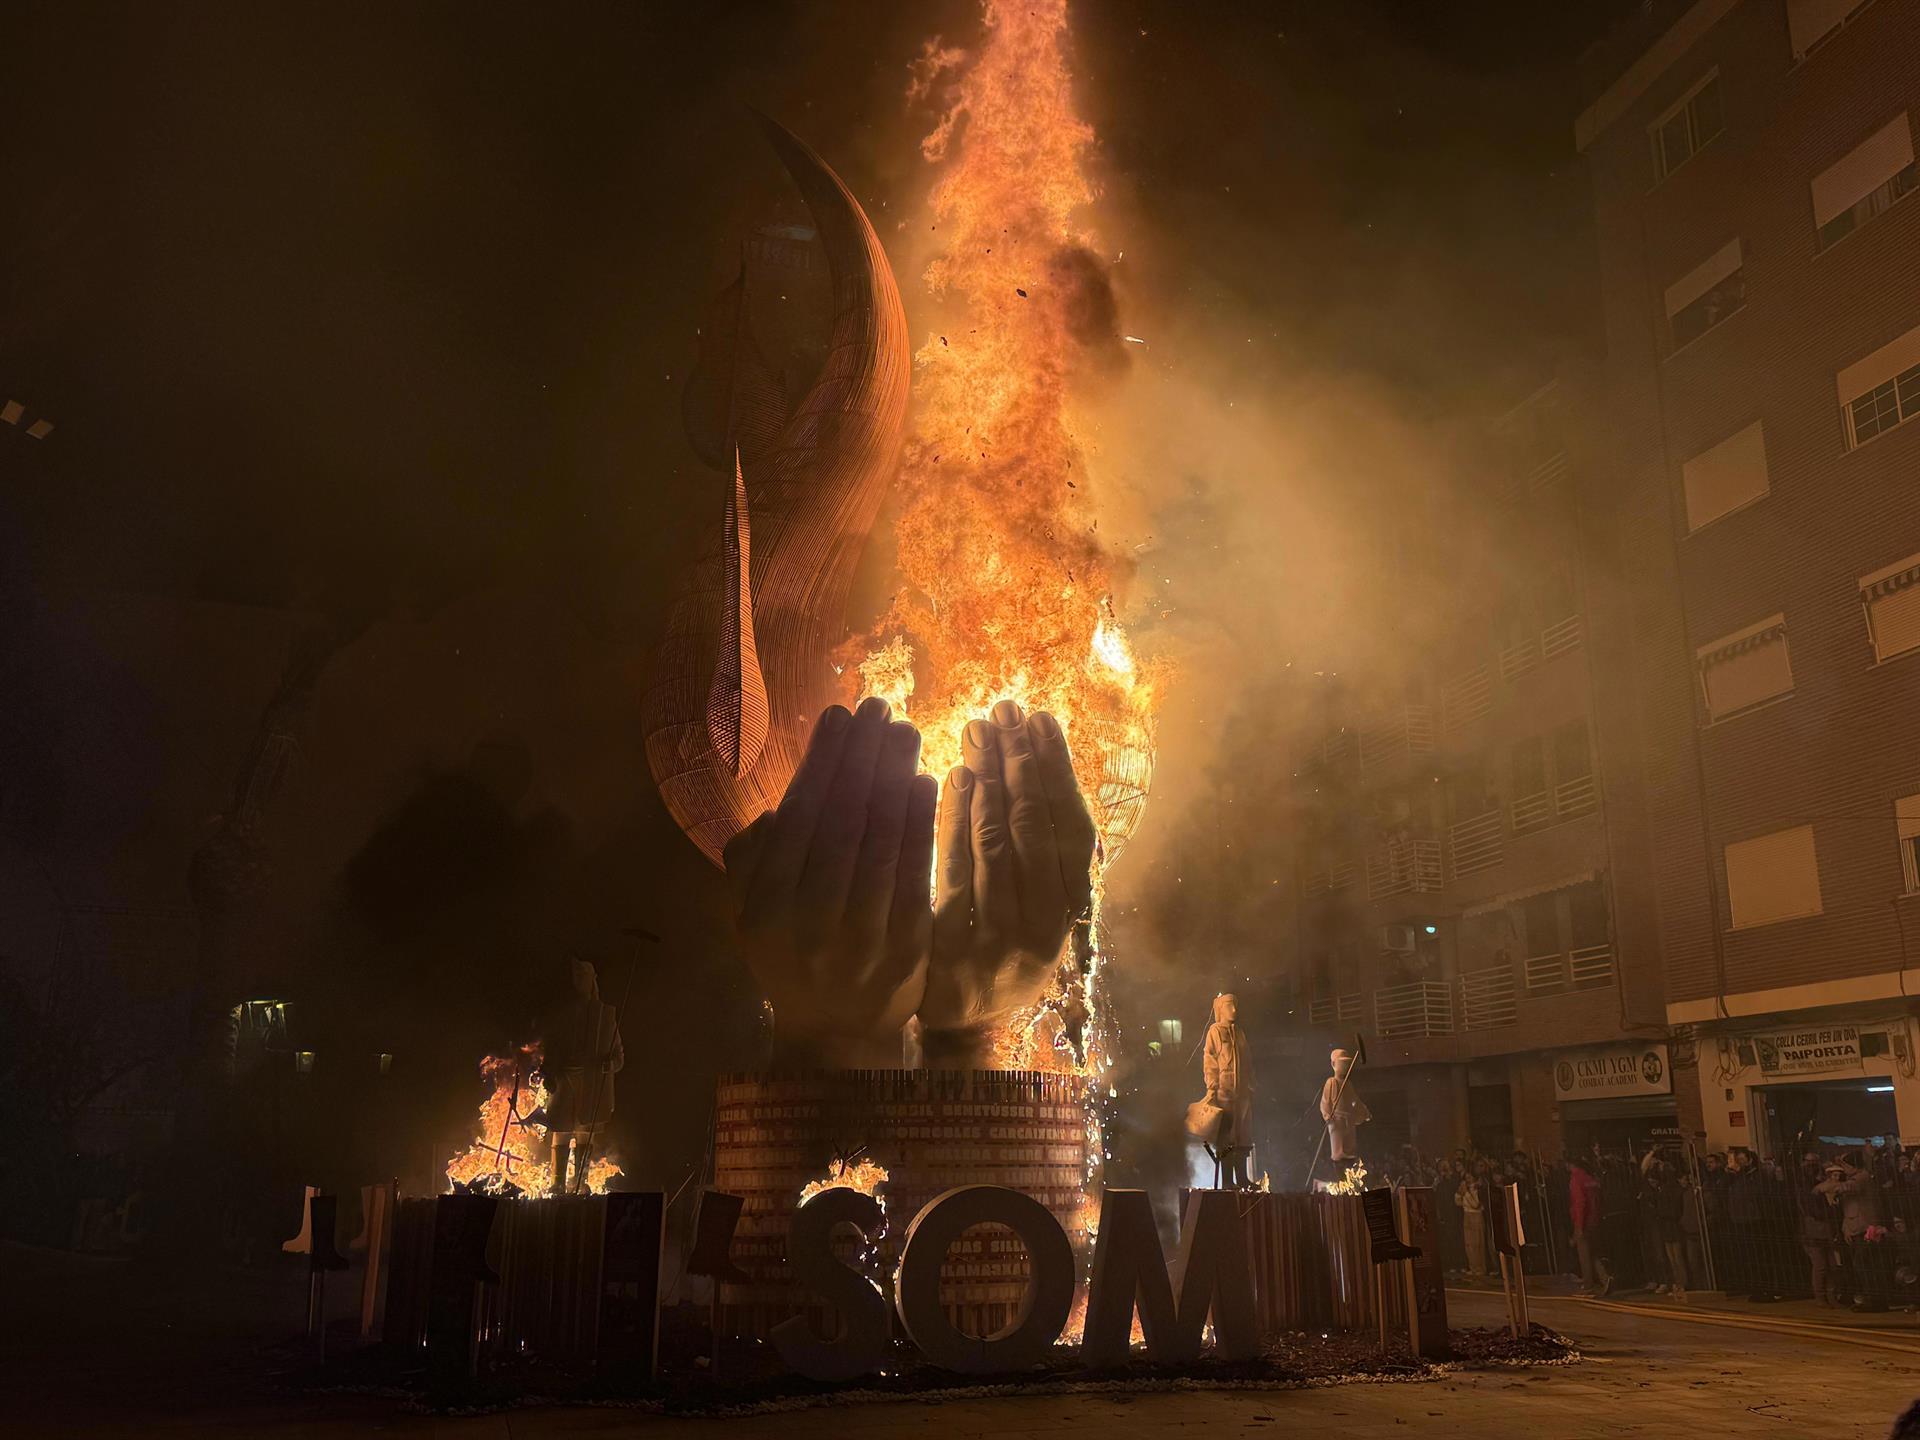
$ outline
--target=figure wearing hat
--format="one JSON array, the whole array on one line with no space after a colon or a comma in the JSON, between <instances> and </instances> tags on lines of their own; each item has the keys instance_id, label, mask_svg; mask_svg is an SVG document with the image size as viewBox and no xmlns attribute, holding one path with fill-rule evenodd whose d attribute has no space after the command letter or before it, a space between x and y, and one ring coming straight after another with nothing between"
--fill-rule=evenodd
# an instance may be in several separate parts
<instances>
[{"instance_id":1,"label":"figure wearing hat","mask_svg":"<svg viewBox=\"0 0 1920 1440\"><path fill-rule=\"evenodd\" d=\"M1208 1100L1223 1110L1217 1152L1223 1170L1222 1183L1226 1188L1245 1188L1250 1182L1246 1172L1246 1158L1252 1143L1252 1064L1245 1032L1237 1024L1237 1001L1235 995L1222 993L1213 1001L1213 1020L1205 1040L1203 1068Z\"/></svg>"},{"instance_id":2,"label":"figure wearing hat","mask_svg":"<svg viewBox=\"0 0 1920 1440\"><path fill-rule=\"evenodd\" d=\"M1351 1162L1359 1158L1357 1139L1358 1126L1371 1120L1370 1112L1350 1083L1350 1075L1354 1061L1353 1052L1345 1048L1334 1048L1331 1053L1332 1073L1324 1083L1320 1100L1320 1112L1327 1129L1328 1144L1336 1171L1344 1171Z\"/></svg>"}]
</instances>

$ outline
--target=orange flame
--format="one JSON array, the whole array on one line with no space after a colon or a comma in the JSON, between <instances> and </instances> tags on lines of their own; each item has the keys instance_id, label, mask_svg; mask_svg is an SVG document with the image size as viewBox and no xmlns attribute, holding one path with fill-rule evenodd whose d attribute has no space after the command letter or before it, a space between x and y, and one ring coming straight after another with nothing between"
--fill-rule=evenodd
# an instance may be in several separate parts
<instances>
[{"instance_id":1,"label":"orange flame","mask_svg":"<svg viewBox=\"0 0 1920 1440\"><path fill-rule=\"evenodd\" d=\"M1102 840L1096 871L1112 863L1140 819L1154 759L1155 673L1135 658L1113 604L1122 568L1097 539L1084 456L1072 420L1072 381L1086 360L1085 290L1098 264L1077 216L1096 196L1082 163L1094 134L1075 111L1065 56L1066 0L985 0L985 43L970 57L932 41L914 68L911 96L929 95L945 80L946 109L922 151L945 167L929 198L932 223L943 247L926 272L927 287L949 315L917 352L917 413L902 463L896 537L901 585L887 614L853 656L865 692L880 694L922 730L924 765L937 776L961 762L960 730L1003 697L1055 716L1066 728ZM1035 1026L1050 1010L1045 1006L1004 1038L998 1061L1010 1067L1090 1071L1097 1065ZM1065 967L1050 1002L1091 980Z\"/></svg>"},{"instance_id":2,"label":"orange flame","mask_svg":"<svg viewBox=\"0 0 1920 1440\"><path fill-rule=\"evenodd\" d=\"M491 1089L479 1109L478 1133L470 1145L450 1160L445 1170L450 1191L459 1186L503 1194L513 1188L530 1197L548 1196L554 1183L547 1127L531 1117L545 1108L549 1095L536 1076L541 1055L529 1045L512 1056L486 1056L480 1063L480 1073ZM611 1180L624 1171L609 1159L588 1157L588 1189L595 1194L604 1194Z\"/></svg>"},{"instance_id":3,"label":"orange flame","mask_svg":"<svg viewBox=\"0 0 1920 1440\"><path fill-rule=\"evenodd\" d=\"M850 1188L860 1193L878 1198L878 1189L889 1181L889 1173L886 1168L870 1160L861 1159L853 1163L837 1162L827 1175L804 1186L800 1192L799 1203L803 1204L821 1192L834 1188Z\"/></svg>"}]
</instances>

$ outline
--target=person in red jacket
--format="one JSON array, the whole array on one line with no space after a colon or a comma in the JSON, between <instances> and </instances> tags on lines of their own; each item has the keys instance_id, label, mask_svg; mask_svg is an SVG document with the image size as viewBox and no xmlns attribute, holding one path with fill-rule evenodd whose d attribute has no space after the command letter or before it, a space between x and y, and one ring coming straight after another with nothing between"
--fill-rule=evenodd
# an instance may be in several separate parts
<instances>
[{"instance_id":1,"label":"person in red jacket","mask_svg":"<svg viewBox=\"0 0 1920 1440\"><path fill-rule=\"evenodd\" d=\"M1603 1296L1611 1289L1613 1278L1603 1258L1595 1259L1592 1236L1597 1232L1601 1220L1600 1183L1578 1157L1568 1159L1570 1214L1574 1243L1579 1259L1583 1282Z\"/></svg>"}]
</instances>

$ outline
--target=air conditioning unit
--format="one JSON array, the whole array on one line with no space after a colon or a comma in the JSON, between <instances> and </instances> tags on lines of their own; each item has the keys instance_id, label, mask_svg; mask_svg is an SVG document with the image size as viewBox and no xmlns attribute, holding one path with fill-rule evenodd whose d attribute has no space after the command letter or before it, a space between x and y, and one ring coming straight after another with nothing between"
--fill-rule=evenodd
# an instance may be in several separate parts
<instances>
[{"instance_id":1,"label":"air conditioning unit","mask_svg":"<svg viewBox=\"0 0 1920 1440\"><path fill-rule=\"evenodd\" d=\"M1390 953L1409 954L1416 949L1416 927L1409 924L1386 924L1381 929L1381 945L1383 950Z\"/></svg>"}]
</instances>

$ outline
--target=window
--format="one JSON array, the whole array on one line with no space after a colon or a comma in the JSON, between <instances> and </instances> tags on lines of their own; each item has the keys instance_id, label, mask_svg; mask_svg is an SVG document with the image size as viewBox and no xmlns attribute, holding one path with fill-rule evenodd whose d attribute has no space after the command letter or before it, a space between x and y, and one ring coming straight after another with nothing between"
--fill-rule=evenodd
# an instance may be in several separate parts
<instances>
[{"instance_id":1,"label":"window","mask_svg":"<svg viewBox=\"0 0 1920 1440\"><path fill-rule=\"evenodd\" d=\"M1791 692L1793 685L1784 616L1778 615L1745 630L1722 638L1698 649L1696 656L1707 723L1717 723Z\"/></svg>"},{"instance_id":2,"label":"window","mask_svg":"<svg viewBox=\"0 0 1920 1440\"><path fill-rule=\"evenodd\" d=\"M1920 169L1916 168L1908 114L1903 112L1810 182L1816 232L1816 250L1824 250L1911 193L1920 181Z\"/></svg>"},{"instance_id":3,"label":"window","mask_svg":"<svg viewBox=\"0 0 1920 1440\"><path fill-rule=\"evenodd\" d=\"M1915 328L1838 373L1836 383L1839 400L1845 413L1848 449L1857 447L1920 414L1920 327Z\"/></svg>"},{"instance_id":4,"label":"window","mask_svg":"<svg viewBox=\"0 0 1920 1440\"><path fill-rule=\"evenodd\" d=\"M1183 1041L1183 1023L1179 1018L1161 1019L1158 1025L1158 1037L1163 1046L1178 1046Z\"/></svg>"},{"instance_id":5,"label":"window","mask_svg":"<svg viewBox=\"0 0 1920 1440\"><path fill-rule=\"evenodd\" d=\"M1673 348L1677 350L1691 343L1744 307L1745 294L1742 246L1737 237L1667 288L1664 303L1671 327Z\"/></svg>"},{"instance_id":6,"label":"window","mask_svg":"<svg viewBox=\"0 0 1920 1440\"><path fill-rule=\"evenodd\" d=\"M1575 950L1608 946L1611 942L1611 922L1605 887L1599 880L1589 880L1568 888L1570 944Z\"/></svg>"},{"instance_id":7,"label":"window","mask_svg":"<svg viewBox=\"0 0 1920 1440\"><path fill-rule=\"evenodd\" d=\"M1656 176L1663 180L1723 130L1724 120L1717 72L1712 72L1650 128Z\"/></svg>"},{"instance_id":8,"label":"window","mask_svg":"<svg viewBox=\"0 0 1920 1440\"><path fill-rule=\"evenodd\" d=\"M1920 794L1898 798L1895 803L1897 832L1902 864L1905 891L1910 894L1920 893Z\"/></svg>"},{"instance_id":9,"label":"window","mask_svg":"<svg viewBox=\"0 0 1920 1440\"><path fill-rule=\"evenodd\" d=\"M1463 762L1447 780L1448 820L1455 824L1481 816L1496 808L1497 803L1484 761L1476 759Z\"/></svg>"},{"instance_id":10,"label":"window","mask_svg":"<svg viewBox=\"0 0 1920 1440\"><path fill-rule=\"evenodd\" d=\"M1862 605L1865 610L1870 640L1878 660L1883 662L1920 648L1920 555L1915 555L1860 580Z\"/></svg>"},{"instance_id":11,"label":"window","mask_svg":"<svg viewBox=\"0 0 1920 1440\"><path fill-rule=\"evenodd\" d=\"M1536 736L1515 742L1511 748L1512 790L1515 797L1526 797L1545 791L1548 785L1545 750L1543 739Z\"/></svg>"},{"instance_id":12,"label":"window","mask_svg":"<svg viewBox=\"0 0 1920 1440\"><path fill-rule=\"evenodd\" d=\"M1562 951L1560 909L1557 895L1550 893L1527 898L1520 903L1522 929L1525 939L1526 958L1556 955Z\"/></svg>"},{"instance_id":13,"label":"window","mask_svg":"<svg viewBox=\"0 0 1920 1440\"><path fill-rule=\"evenodd\" d=\"M1689 534L1767 494L1770 489L1762 421L1757 421L1682 464L1682 476Z\"/></svg>"},{"instance_id":14,"label":"window","mask_svg":"<svg viewBox=\"0 0 1920 1440\"><path fill-rule=\"evenodd\" d=\"M1556 781L1562 782L1591 776L1593 772L1588 727L1584 720L1576 720L1560 727L1553 733L1553 749Z\"/></svg>"},{"instance_id":15,"label":"window","mask_svg":"<svg viewBox=\"0 0 1920 1440\"><path fill-rule=\"evenodd\" d=\"M1788 0L1788 16L1792 52L1795 59L1801 59L1838 29L1865 0Z\"/></svg>"},{"instance_id":16,"label":"window","mask_svg":"<svg viewBox=\"0 0 1920 1440\"><path fill-rule=\"evenodd\" d=\"M1725 855L1731 923L1734 929L1750 928L1823 912L1813 828L1802 826L1727 845Z\"/></svg>"}]
</instances>

